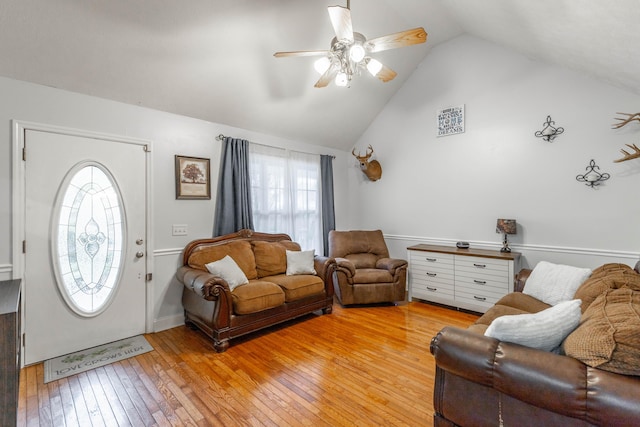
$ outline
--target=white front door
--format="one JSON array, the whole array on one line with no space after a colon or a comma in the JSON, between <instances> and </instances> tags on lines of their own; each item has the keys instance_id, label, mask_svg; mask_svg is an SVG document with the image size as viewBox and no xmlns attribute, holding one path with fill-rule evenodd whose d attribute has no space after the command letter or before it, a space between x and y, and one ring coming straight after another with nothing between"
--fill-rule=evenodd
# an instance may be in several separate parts
<instances>
[{"instance_id":1,"label":"white front door","mask_svg":"<svg viewBox=\"0 0 640 427\"><path fill-rule=\"evenodd\" d=\"M24 361L26 365L145 332L146 312L146 151L144 145L109 139L27 129L24 134L25 148L25 197L24 320Z\"/></svg>"}]
</instances>

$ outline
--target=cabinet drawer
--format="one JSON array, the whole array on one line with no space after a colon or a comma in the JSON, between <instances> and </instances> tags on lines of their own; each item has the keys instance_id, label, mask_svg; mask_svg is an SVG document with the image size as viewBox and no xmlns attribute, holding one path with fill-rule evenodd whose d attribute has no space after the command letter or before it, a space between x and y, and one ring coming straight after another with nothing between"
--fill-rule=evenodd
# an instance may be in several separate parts
<instances>
[{"instance_id":1,"label":"cabinet drawer","mask_svg":"<svg viewBox=\"0 0 640 427\"><path fill-rule=\"evenodd\" d=\"M448 268L453 269L454 263L454 256L450 254L445 254L435 253L416 251L411 251L410 258L410 264L417 266L439 266L442 268Z\"/></svg>"},{"instance_id":2,"label":"cabinet drawer","mask_svg":"<svg viewBox=\"0 0 640 427\"><path fill-rule=\"evenodd\" d=\"M454 282L454 269L449 269L440 268L437 266L425 267L419 266L417 267L412 265L410 270L411 278L413 279L432 280Z\"/></svg>"},{"instance_id":3,"label":"cabinet drawer","mask_svg":"<svg viewBox=\"0 0 640 427\"><path fill-rule=\"evenodd\" d=\"M483 286L472 285L461 283L456 281L455 286L455 297L466 295L476 296L480 298L478 299L485 298L491 299L495 302L503 296L508 293L505 289Z\"/></svg>"},{"instance_id":4,"label":"cabinet drawer","mask_svg":"<svg viewBox=\"0 0 640 427\"><path fill-rule=\"evenodd\" d=\"M463 272L458 272L455 276L455 282L456 286L462 286L480 291L483 289L492 289L495 291L501 292L504 294L511 291L511 284L506 276L504 278Z\"/></svg>"},{"instance_id":5,"label":"cabinet drawer","mask_svg":"<svg viewBox=\"0 0 640 427\"><path fill-rule=\"evenodd\" d=\"M493 306L504 294L498 295L484 292L475 292L471 290L467 289L460 289L456 288L455 297L456 302L460 302L462 306L463 303L471 304L475 304L484 307L489 308Z\"/></svg>"},{"instance_id":6,"label":"cabinet drawer","mask_svg":"<svg viewBox=\"0 0 640 427\"><path fill-rule=\"evenodd\" d=\"M454 281L453 277L447 277L441 276L431 277L427 276L425 277L421 276L417 277L412 276L411 284L414 289L420 287L424 288L428 287L441 288L445 288L450 289L453 295Z\"/></svg>"},{"instance_id":7,"label":"cabinet drawer","mask_svg":"<svg viewBox=\"0 0 640 427\"><path fill-rule=\"evenodd\" d=\"M427 300L432 300L436 301L440 299L446 299L452 301L454 300L454 287L440 284L426 283L421 283L417 281L412 283L412 296L415 297Z\"/></svg>"},{"instance_id":8,"label":"cabinet drawer","mask_svg":"<svg viewBox=\"0 0 640 427\"><path fill-rule=\"evenodd\" d=\"M469 257L458 257L456 260L456 272L469 277L499 278L497 280L507 280L509 275L509 263L504 261L483 258Z\"/></svg>"},{"instance_id":9,"label":"cabinet drawer","mask_svg":"<svg viewBox=\"0 0 640 427\"><path fill-rule=\"evenodd\" d=\"M470 256L460 256L456 258L456 266L462 267L462 266L484 270L491 271L497 271L508 272L509 268L509 262L507 261L497 259L476 257Z\"/></svg>"}]
</instances>

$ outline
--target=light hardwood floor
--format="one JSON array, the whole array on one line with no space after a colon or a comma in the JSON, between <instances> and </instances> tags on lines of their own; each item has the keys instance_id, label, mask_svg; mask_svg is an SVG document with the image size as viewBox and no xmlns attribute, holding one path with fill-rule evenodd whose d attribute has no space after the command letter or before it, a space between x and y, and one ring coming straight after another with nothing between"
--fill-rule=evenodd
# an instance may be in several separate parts
<instances>
[{"instance_id":1,"label":"light hardwood floor","mask_svg":"<svg viewBox=\"0 0 640 427\"><path fill-rule=\"evenodd\" d=\"M146 336L155 351L47 384L43 384L43 363L22 369L20 380L19 426L308 426L432 426L434 362L429 350L430 339L445 325L465 327L474 322L478 316L419 302L412 302L405 305L345 308L336 303L331 315L312 315L233 341L225 353L217 354L204 334L182 326Z\"/></svg>"}]
</instances>

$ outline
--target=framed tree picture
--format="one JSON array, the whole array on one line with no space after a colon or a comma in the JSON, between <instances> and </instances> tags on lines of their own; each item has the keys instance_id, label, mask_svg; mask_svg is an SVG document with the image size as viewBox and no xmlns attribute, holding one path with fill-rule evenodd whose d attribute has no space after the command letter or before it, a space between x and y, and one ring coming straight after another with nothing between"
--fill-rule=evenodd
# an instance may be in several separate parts
<instances>
[{"instance_id":1,"label":"framed tree picture","mask_svg":"<svg viewBox=\"0 0 640 427\"><path fill-rule=\"evenodd\" d=\"M194 157L190 157L175 155L176 199L211 199L210 182L210 159Z\"/></svg>"}]
</instances>

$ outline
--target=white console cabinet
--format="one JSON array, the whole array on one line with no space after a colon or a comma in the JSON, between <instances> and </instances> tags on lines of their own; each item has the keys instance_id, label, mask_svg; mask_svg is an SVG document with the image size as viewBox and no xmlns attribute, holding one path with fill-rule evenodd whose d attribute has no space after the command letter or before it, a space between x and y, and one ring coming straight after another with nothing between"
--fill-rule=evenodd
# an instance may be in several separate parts
<instances>
[{"instance_id":1,"label":"white console cabinet","mask_svg":"<svg viewBox=\"0 0 640 427\"><path fill-rule=\"evenodd\" d=\"M477 249L461 249L454 247L420 244L408 248L409 270L409 301L414 298L438 303L483 313L503 296L513 291L514 275L519 269L520 253Z\"/></svg>"}]
</instances>

